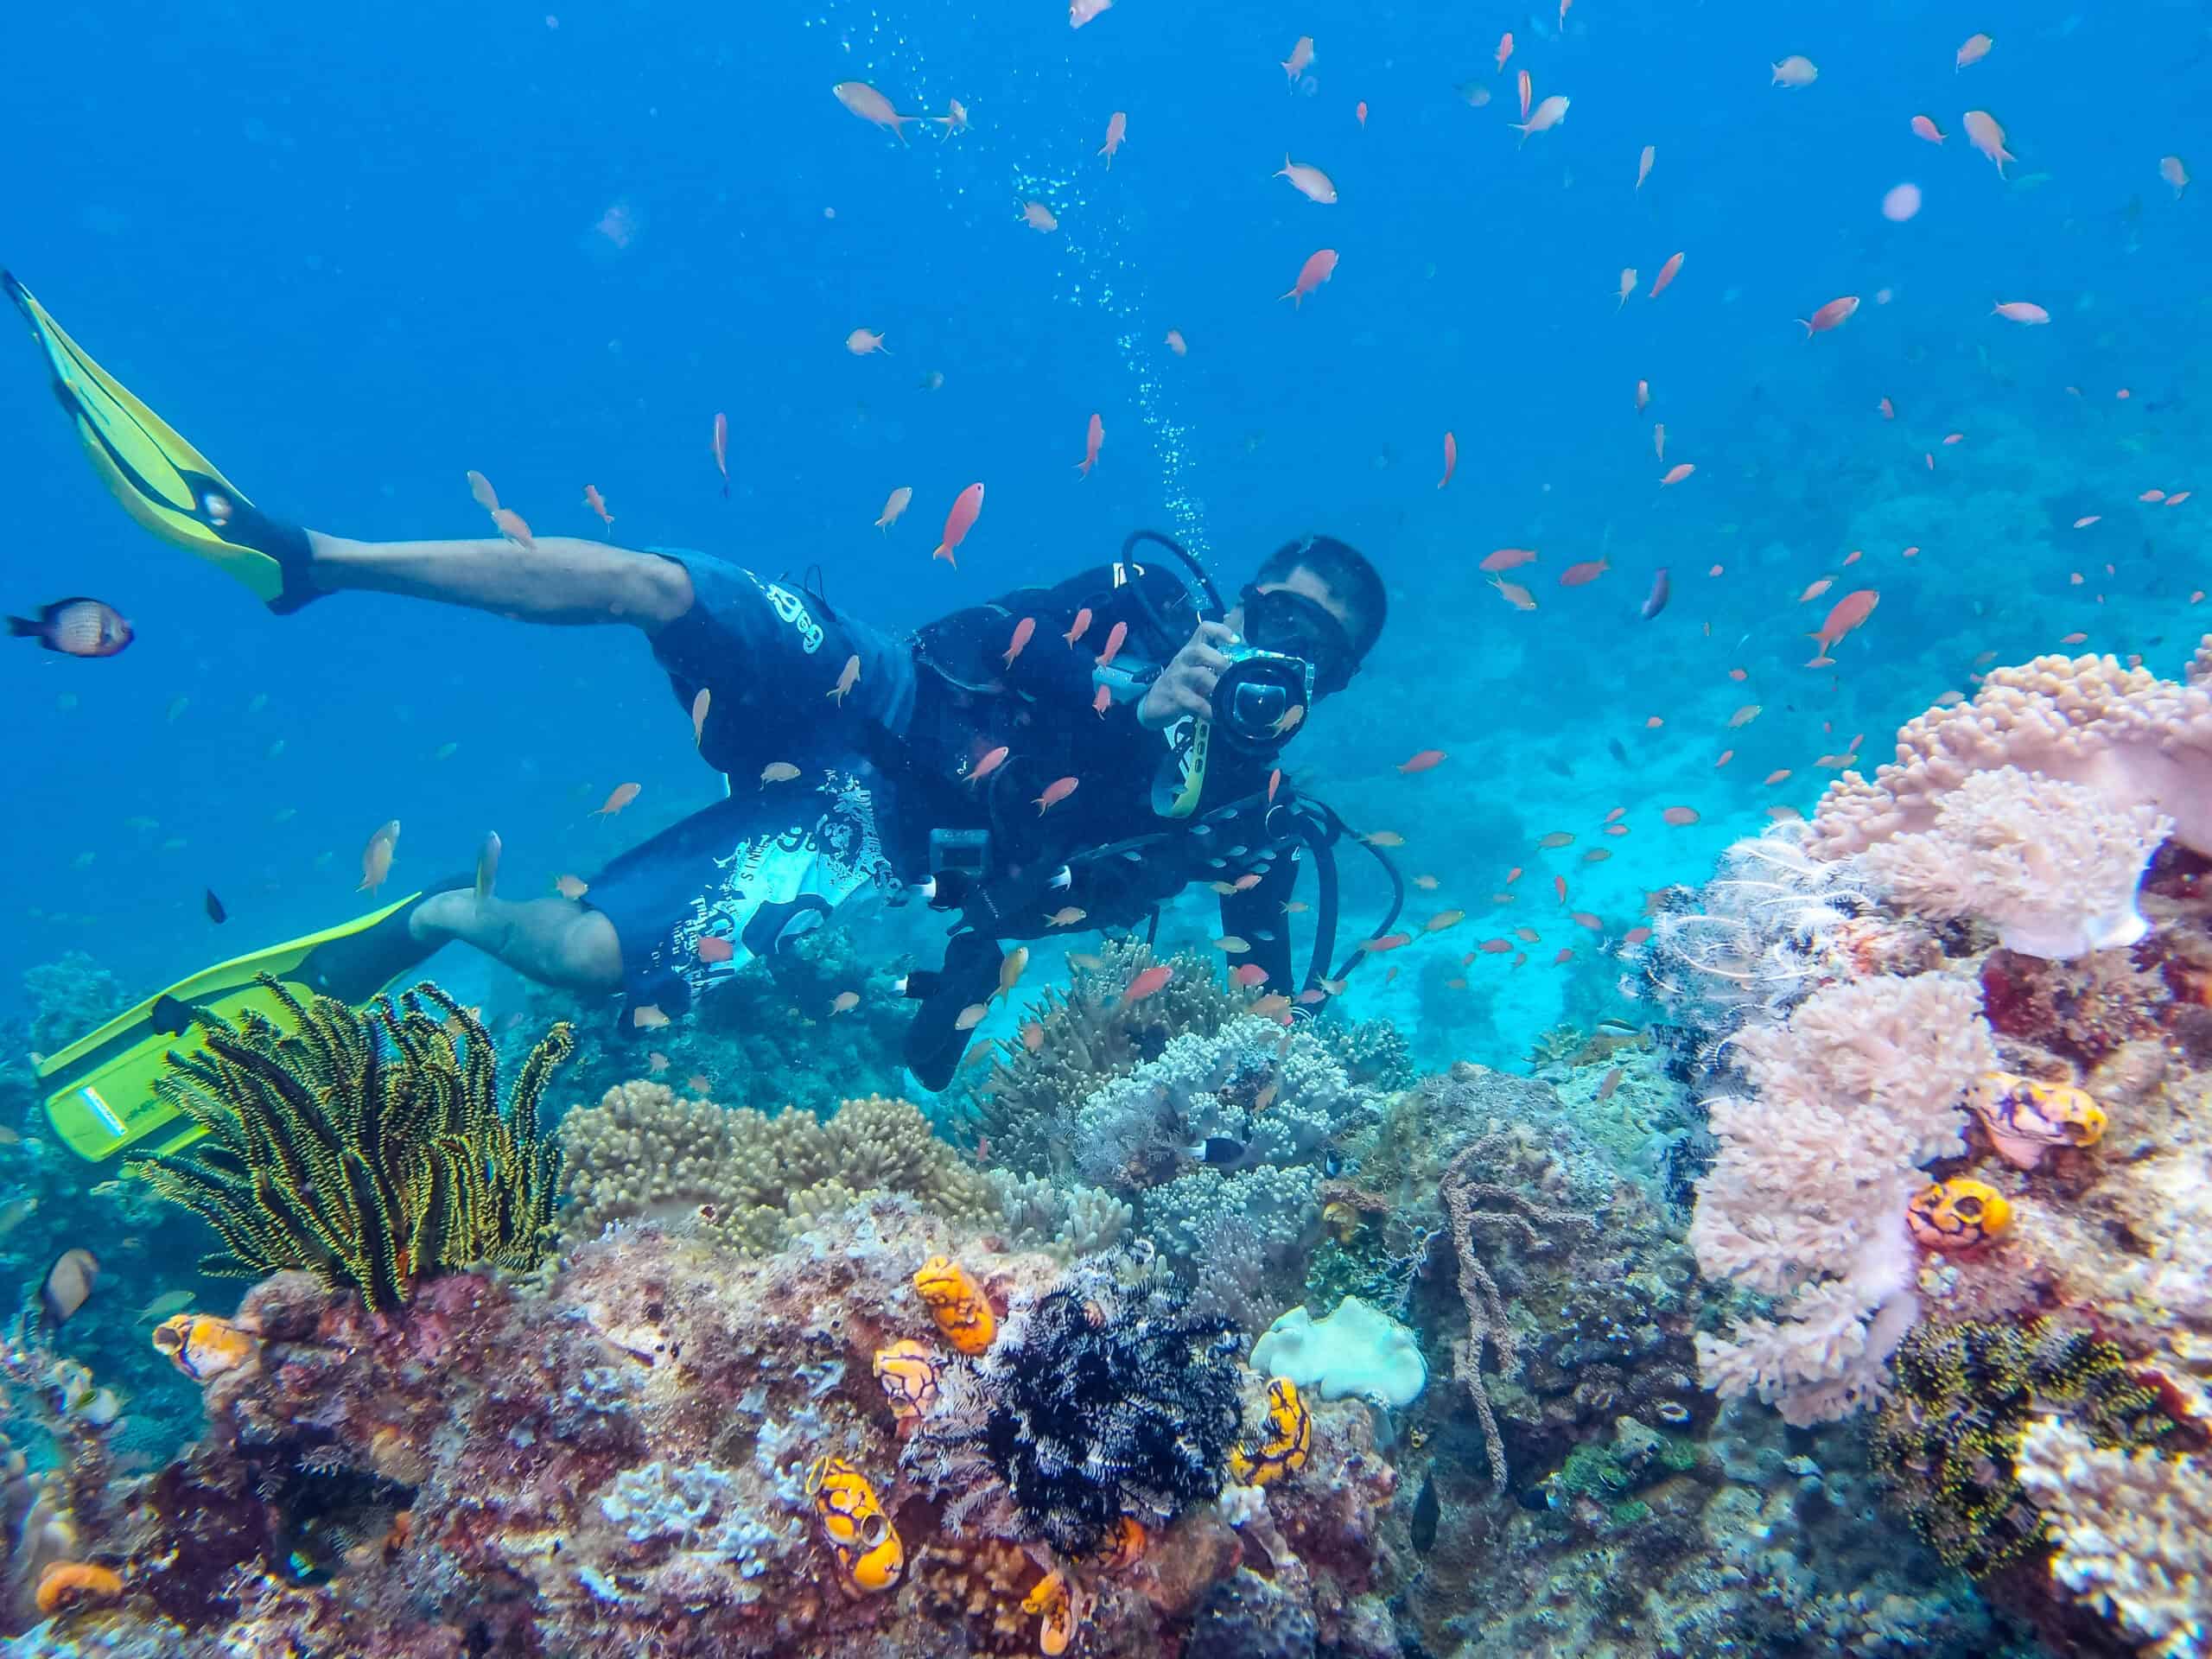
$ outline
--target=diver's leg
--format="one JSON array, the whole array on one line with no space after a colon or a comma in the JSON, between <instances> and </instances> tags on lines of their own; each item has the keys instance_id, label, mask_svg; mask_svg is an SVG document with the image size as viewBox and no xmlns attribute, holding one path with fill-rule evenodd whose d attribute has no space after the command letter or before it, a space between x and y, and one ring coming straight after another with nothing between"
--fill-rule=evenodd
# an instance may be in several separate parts
<instances>
[{"instance_id":1,"label":"diver's leg","mask_svg":"<svg viewBox=\"0 0 2212 1659\"><path fill-rule=\"evenodd\" d=\"M684 614L694 602L691 582L683 564L666 558L582 538L542 536L525 546L503 537L378 543L356 541L308 531L308 578L317 593L353 590L392 594L476 608L527 621L559 625L631 623L652 634Z\"/></svg>"},{"instance_id":2,"label":"diver's leg","mask_svg":"<svg viewBox=\"0 0 2212 1659\"><path fill-rule=\"evenodd\" d=\"M545 985L581 991L612 992L623 984L622 955L615 929L606 915L563 898L550 897L517 901L480 896L466 887L429 895L417 905L408 919L412 937L429 945L455 939L480 950L528 978Z\"/></svg>"}]
</instances>

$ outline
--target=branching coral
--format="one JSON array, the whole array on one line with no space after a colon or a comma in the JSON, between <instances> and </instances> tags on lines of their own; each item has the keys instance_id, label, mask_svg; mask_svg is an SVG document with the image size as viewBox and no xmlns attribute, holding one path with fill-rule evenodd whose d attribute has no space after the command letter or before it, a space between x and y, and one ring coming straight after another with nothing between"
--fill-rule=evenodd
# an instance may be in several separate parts
<instances>
[{"instance_id":1,"label":"branching coral","mask_svg":"<svg viewBox=\"0 0 2212 1659\"><path fill-rule=\"evenodd\" d=\"M1093 1553L1127 1513L1154 1529L1219 1492L1240 1426L1236 1333L1226 1322L1194 1317L1171 1279L1138 1255L1086 1258L1044 1294L1016 1303L993 1346L981 1357L947 1364L937 1395L902 1459L932 1493L950 1499L944 1521L957 1534L975 1526L997 1536L1044 1541L1071 1558Z\"/></svg>"},{"instance_id":2,"label":"branching coral","mask_svg":"<svg viewBox=\"0 0 2212 1659\"><path fill-rule=\"evenodd\" d=\"M2130 1447L2149 1444L2172 1427L2158 1411L2159 1394L2133 1376L2117 1346L2045 1320L2028 1329L1976 1322L1919 1327L1906 1338L1895 1357L1895 1386L1874 1425L1871 1459L1916 1529L1950 1564L1979 1577L2008 1563L2041 1541L2044 1523L2023 1489L2024 1471L2017 1469L2022 1437L2038 1413L2060 1412L2096 1446Z\"/></svg>"},{"instance_id":3,"label":"branching coral","mask_svg":"<svg viewBox=\"0 0 2212 1659\"><path fill-rule=\"evenodd\" d=\"M2182 683L2168 682L2143 669L2124 669L2113 656L2045 657L1990 673L1971 703L1928 710L1898 732L1895 761L1879 767L1872 780L1847 772L1823 795L1812 823L1812 846L1822 857L1842 857L1896 836L1932 829L1943 800L1974 773L2009 766L2093 789L2115 813L2146 805L2172 819L2176 838L2196 852L2212 856L2212 652L2201 644Z\"/></svg>"},{"instance_id":4,"label":"branching coral","mask_svg":"<svg viewBox=\"0 0 2212 1659\"><path fill-rule=\"evenodd\" d=\"M1504 1448L1482 1374L1484 1349L1495 1355L1499 1375L1510 1377L1518 1368L1518 1351L1504 1296L1480 1255L1474 1240L1475 1229L1497 1228L1516 1235L1528 1247L1541 1251L1557 1242L1548 1231L1594 1230L1589 1217L1541 1205L1517 1188L1480 1179L1472 1171L1495 1166L1510 1155L1510 1136L1495 1128L1465 1147L1444 1169L1439 1188L1457 1259L1459 1290L1468 1317L1469 1336L1453 1344L1453 1376L1467 1390L1481 1425L1494 1488L1502 1491L1509 1478Z\"/></svg>"},{"instance_id":5,"label":"branching coral","mask_svg":"<svg viewBox=\"0 0 2212 1659\"><path fill-rule=\"evenodd\" d=\"M1050 989L1027 1010L1025 1023L1035 1028L1035 1042L1011 1049L995 1064L980 1100L980 1126L995 1160L1023 1173L1066 1175L1075 1154L1071 1135L1074 1109L1094 1091L1160 1056L1175 1037L1188 1033L1210 1036L1247 1009L1247 1000L1221 987L1217 963L1187 954L1166 959L1173 972L1166 986L1147 997L1124 1001L1122 994L1135 976L1154 964L1150 948L1132 940L1103 945L1095 968L1076 968L1068 990Z\"/></svg>"},{"instance_id":6,"label":"branching coral","mask_svg":"<svg viewBox=\"0 0 2212 1659\"><path fill-rule=\"evenodd\" d=\"M574 1243L596 1236L614 1222L695 1220L727 1247L755 1255L776 1249L786 1236L874 1192L910 1193L946 1217L982 1224L998 1216L997 1198L987 1182L933 1133L926 1117L910 1103L879 1096L848 1101L826 1122L803 1109L788 1109L773 1116L676 1095L663 1084L634 1081L609 1090L598 1105L574 1110L563 1126L569 1153L563 1236Z\"/></svg>"},{"instance_id":7,"label":"branching coral","mask_svg":"<svg viewBox=\"0 0 2212 1659\"><path fill-rule=\"evenodd\" d=\"M2171 821L2148 804L2118 805L2095 789L2004 767L1971 774L1936 804L1931 830L1900 833L1867 846L1859 861L1900 906L1940 918L1972 915L1993 925L2005 947L2026 955L2060 960L2135 944L2149 929L2136 904L2136 892L2150 858L2171 829Z\"/></svg>"},{"instance_id":8,"label":"branching coral","mask_svg":"<svg viewBox=\"0 0 2212 1659\"><path fill-rule=\"evenodd\" d=\"M1752 1092L1707 1103L1719 1149L1713 1169L1700 1183L1690 1239L1704 1273L1783 1300L1778 1319L1745 1318L1727 1339L1700 1332L1698 1355L1707 1384L1728 1398L1755 1391L1799 1425L1849 1414L1879 1389L1886 1360L1917 1317L1904 1207L1923 1182L1920 1166L1964 1148L1958 1103L1965 1086L1997 1060L1975 985L1932 974L1909 979L1886 976L1826 987L1808 998L1784 1025L1756 1024L1734 1040Z\"/></svg>"},{"instance_id":9,"label":"branching coral","mask_svg":"<svg viewBox=\"0 0 2212 1659\"><path fill-rule=\"evenodd\" d=\"M2152 1449L2128 1451L2098 1446L2076 1427L2063 1421L2042 1421L2029 1426L2022 1439L2017 1468L2021 1486L2044 1512L2052 1543L2051 1577L2079 1599L2094 1607L2155 1659L2190 1659L2202 1653L2208 1629L2212 1629L2212 1469L2198 1456L2171 1457Z\"/></svg>"},{"instance_id":10,"label":"branching coral","mask_svg":"<svg viewBox=\"0 0 2212 1659\"><path fill-rule=\"evenodd\" d=\"M546 1251L561 1164L558 1145L538 1136L538 1102L574 1041L568 1026L556 1026L531 1052L501 1110L493 1041L474 1016L429 983L361 1010L321 996L302 1004L273 978L260 982L282 1004L290 1028L251 1011L236 1025L202 1012L205 1047L188 1056L175 1056L156 1090L207 1133L187 1151L132 1164L156 1192L207 1220L226 1248L200 1264L207 1273L251 1277L283 1268L307 1268L332 1287L353 1287L379 1312L402 1306L417 1279L477 1263L527 1268Z\"/></svg>"}]
</instances>

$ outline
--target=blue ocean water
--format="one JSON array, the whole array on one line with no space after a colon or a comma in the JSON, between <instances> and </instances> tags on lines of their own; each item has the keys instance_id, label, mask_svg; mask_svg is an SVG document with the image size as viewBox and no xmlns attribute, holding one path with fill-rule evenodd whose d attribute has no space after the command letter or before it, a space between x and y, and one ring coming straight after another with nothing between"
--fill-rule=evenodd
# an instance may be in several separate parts
<instances>
[{"instance_id":1,"label":"blue ocean water","mask_svg":"<svg viewBox=\"0 0 2212 1659\"><path fill-rule=\"evenodd\" d=\"M893 627L1105 558L1139 524L1186 534L1232 582L1281 540L1325 529L1367 549L1391 582L1393 619L1378 658L1293 747L1293 769L1361 828L1402 834L1418 920L1457 907L1468 920L1363 975L1355 1004L1411 1026L1423 1056L1508 1061L1546 1024L1618 1009L1601 944L1776 804L1809 808L1831 755L1863 734L1866 753L1975 666L2085 640L2171 673L2195 641L2205 509L2138 502L2203 483L2206 203L2161 181L2160 157L2212 156L2193 99L2212 48L2199 6L1647 7L1584 0L1560 16L1514 7L1120 3L1077 32L1060 7L541 5L42 9L10 23L19 71L0 116L11 169L0 255L92 352L273 512L356 537L478 534L463 471L480 469L542 533L597 534L582 489L602 490L621 543L710 548L771 573L821 565L830 594ZM623 630L537 630L396 600L342 595L283 620L130 524L85 469L28 341L0 360L10 528L0 566L5 609L95 594L132 618L139 640L112 661L0 652L16 785L0 838L0 996L32 965L81 949L143 992L209 960L353 914L361 844L386 819L404 823L396 883L464 868L484 829L502 832L513 891L597 862L720 794L641 640ZM969 111L967 132L878 131L829 96L841 79L874 85L903 112ZM1826 605L1866 587L1881 605L1826 670L1804 666ZM979 479L989 495L956 573L927 556L953 494ZM1529 613L1500 602L1476 562L1502 546L1536 548ZM2001 177L1962 130L1965 110L1993 111L2018 157ZM1319 206L1269 175L1287 152L1331 174L1340 200ZM1520 144L1515 71L1570 113ZM1339 251L1334 278L1296 308L1277 299L1317 248ZM1847 326L1809 340L1795 320L1846 294L1864 298ZM1819 65L1811 86L1774 86L1769 65L1795 52ZM1917 218L1885 221L1883 193L1906 181L1925 192ZM730 419L729 499L707 452L715 413ZM644 791L619 821L587 814L626 780ZM1073 472L1094 410L1107 436L1094 474ZM1468 951L1519 926L1527 963ZM1675 597L1653 621L1637 610L1662 565ZM2045 327L1993 317L1997 300L2047 307ZM1170 930L1201 939L1218 925L1194 899ZM872 523L895 486L914 505L887 535ZM1116 110L1128 134L1109 171L1096 152ZM1579 588L1558 573L1602 554L1611 569ZM844 351L859 327L882 331L889 356ZM1996 46L1962 72L1953 54L1977 29ZM1300 35L1317 44L1304 77L1279 67ZM1355 917L1383 893L1354 859ZM1394 768L1430 746L1451 758L1419 777ZM1048 203L1058 231L1026 226L1023 200ZM1949 136L1937 149L1907 128L1923 111Z\"/></svg>"}]
</instances>

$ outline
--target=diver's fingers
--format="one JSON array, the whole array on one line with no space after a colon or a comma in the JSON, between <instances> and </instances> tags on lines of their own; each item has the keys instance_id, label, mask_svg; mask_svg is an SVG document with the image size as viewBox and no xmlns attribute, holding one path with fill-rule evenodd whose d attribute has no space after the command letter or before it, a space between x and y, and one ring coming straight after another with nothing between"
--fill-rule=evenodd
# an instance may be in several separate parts
<instances>
[{"instance_id":1,"label":"diver's fingers","mask_svg":"<svg viewBox=\"0 0 2212 1659\"><path fill-rule=\"evenodd\" d=\"M1229 660L1224 654L1195 641L1185 647L1180 655L1181 662L1194 671L1204 671L1211 677L1217 677L1230 666ZM1211 678L1207 690L1211 690Z\"/></svg>"},{"instance_id":2,"label":"diver's fingers","mask_svg":"<svg viewBox=\"0 0 2212 1659\"><path fill-rule=\"evenodd\" d=\"M1211 644L1223 644L1234 643L1237 637L1236 632L1224 623L1212 620L1200 620L1186 649L1195 648Z\"/></svg>"},{"instance_id":3,"label":"diver's fingers","mask_svg":"<svg viewBox=\"0 0 2212 1659\"><path fill-rule=\"evenodd\" d=\"M1210 698L1217 687L1221 671L1227 666L1224 661L1218 667L1194 662L1185 671L1183 680L1199 698Z\"/></svg>"}]
</instances>

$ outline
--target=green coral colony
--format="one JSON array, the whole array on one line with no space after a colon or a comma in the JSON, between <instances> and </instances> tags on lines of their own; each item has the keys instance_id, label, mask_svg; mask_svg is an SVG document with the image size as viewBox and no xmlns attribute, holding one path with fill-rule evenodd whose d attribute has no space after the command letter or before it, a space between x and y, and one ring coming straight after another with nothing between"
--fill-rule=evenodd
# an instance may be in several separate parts
<instances>
[{"instance_id":1,"label":"green coral colony","mask_svg":"<svg viewBox=\"0 0 2212 1659\"><path fill-rule=\"evenodd\" d=\"M1981 702L1909 726L1897 765L1835 785L1816 817L1731 846L1710 882L1656 894L1648 932L1618 947L1635 1017L1550 1031L1528 1058L1417 1071L1396 1030L1291 1014L1198 957L1114 939L1081 959L934 1109L882 1091L897 1069L862 1006L771 1099L740 1056L749 1025L807 1052L775 981L748 969L714 1020L646 1058L551 1017L504 1039L434 984L357 1007L266 984L276 1012L198 1019L157 1086L200 1134L137 1164L119 1197L167 1248L213 1235L207 1271L256 1281L227 1313L157 1295L123 1345L71 1312L97 1293L97 1257L64 1258L4 1354L26 1449L0 1445L14 1633L60 1619L57 1651L520 1656L1006 1654L1704 1656L2204 1653L2212 1622L2212 1506L2204 1403L2212 1367L2212 1055L2202 825L2173 823L2139 745L2152 717L2212 725L2212 691L2049 659L1989 676ZM83 962L43 977L63 1026L109 995ZM2054 887L1982 814L2032 819L2040 857L2082 865Z\"/></svg>"}]
</instances>

